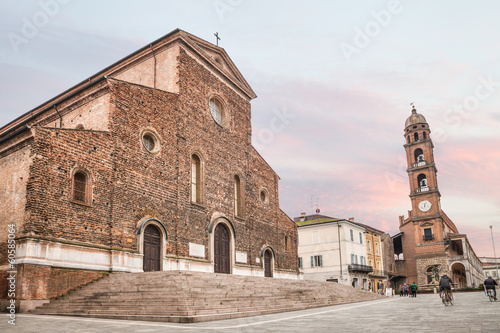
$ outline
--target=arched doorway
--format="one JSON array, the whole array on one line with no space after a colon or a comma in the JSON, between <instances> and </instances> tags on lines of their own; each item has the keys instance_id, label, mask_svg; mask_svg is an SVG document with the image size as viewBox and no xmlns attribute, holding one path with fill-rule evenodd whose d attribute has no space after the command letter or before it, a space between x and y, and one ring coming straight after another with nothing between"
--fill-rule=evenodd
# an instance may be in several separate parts
<instances>
[{"instance_id":1,"label":"arched doorway","mask_svg":"<svg viewBox=\"0 0 500 333\"><path fill-rule=\"evenodd\" d=\"M467 287L467 279L466 274L465 267L462 263L458 262L452 264L451 268L452 274L452 279L456 288L463 288Z\"/></svg>"},{"instance_id":2,"label":"arched doorway","mask_svg":"<svg viewBox=\"0 0 500 333\"><path fill-rule=\"evenodd\" d=\"M273 259L271 251L268 248L264 253L264 276L267 277L273 277L273 270L272 259Z\"/></svg>"},{"instance_id":3,"label":"arched doorway","mask_svg":"<svg viewBox=\"0 0 500 333\"><path fill-rule=\"evenodd\" d=\"M230 255L230 233L228 229L224 223L218 223L215 229L214 236L214 273L221 273L230 274L230 264L231 260Z\"/></svg>"},{"instance_id":4,"label":"arched doorway","mask_svg":"<svg viewBox=\"0 0 500 333\"><path fill-rule=\"evenodd\" d=\"M153 271L160 271L161 263L161 234L159 230L155 225L149 224L144 230L144 237L143 241L144 251L143 268L144 272Z\"/></svg>"}]
</instances>

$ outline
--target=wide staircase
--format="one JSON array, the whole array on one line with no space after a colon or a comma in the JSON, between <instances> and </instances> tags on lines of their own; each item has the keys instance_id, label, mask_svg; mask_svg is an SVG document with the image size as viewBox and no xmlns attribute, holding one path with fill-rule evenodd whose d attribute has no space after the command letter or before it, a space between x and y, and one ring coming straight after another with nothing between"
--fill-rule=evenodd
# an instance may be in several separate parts
<instances>
[{"instance_id":1,"label":"wide staircase","mask_svg":"<svg viewBox=\"0 0 500 333\"><path fill-rule=\"evenodd\" d=\"M74 291L29 312L37 314L79 316L101 318L187 323L245 317L283 312L378 299L384 297L373 293L359 290L337 283L242 276L221 274L180 271L164 271L160 272L134 273L114 273L85 287Z\"/></svg>"}]
</instances>

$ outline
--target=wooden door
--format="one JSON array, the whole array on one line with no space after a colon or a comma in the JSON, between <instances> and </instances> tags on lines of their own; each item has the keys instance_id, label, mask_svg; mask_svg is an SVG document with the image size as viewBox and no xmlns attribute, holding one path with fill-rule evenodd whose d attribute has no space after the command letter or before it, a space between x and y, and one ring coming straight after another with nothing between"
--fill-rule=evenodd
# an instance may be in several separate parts
<instances>
[{"instance_id":1,"label":"wooden door","mask_svg":"<svg viewBox=\"0 0 500 333\"><path fill-rule=\"evenodd\" d=\"M156 226L152 225L148 225L144 231L144 240L143 238L144 250L143 269L145 272L152 271L160 271L161 249L161 236L160 232Z\"/></svg>"},{"instance_id":2,"label":"wooden door","mask_svg":"<svg viewBox=\"0 0 500 333\"><path fill-rule=\"evenodd\" d=\"M215 227L214 242L214 265L215 263L214 271L217 273L223 273L230 274L230 240L229 231L225 225L220 223Z\"/></svg>"},{"instance_id":3,"label":"wooden door","mask_svg":"<svg viewBox=\"0 0 500 333\"><path fill-rule=\"evenodd\" d=\"M272 265L272 255L270 250L266 250L264 254L264 263L265 277L271 277L273 276Z\"/></svg>"}]
</instances>

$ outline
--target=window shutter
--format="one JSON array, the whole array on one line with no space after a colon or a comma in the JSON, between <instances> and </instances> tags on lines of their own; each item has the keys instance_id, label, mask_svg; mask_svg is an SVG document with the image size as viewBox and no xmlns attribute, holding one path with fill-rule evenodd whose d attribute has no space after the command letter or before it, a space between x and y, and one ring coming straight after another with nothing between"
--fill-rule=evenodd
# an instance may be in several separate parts
<instances>
[{"instance_id":1,"label":"window shutter","mask_svg":"<svg viewBox=\"0 0 500 333\"><path fill-rule=\"evenodd\" d=\"M322 255L319 255L319 266L322 267L323 266L322 263Z\"/></svg>"},{"instance_id":2,"label":"window shutter","mask_svg":"<svg viewBox=\"0 0 500 333\"><path fill-rule=\"evenodd\" d=\"M314 256L312 256L310 257L311 261L311 267L315 267L314 264Z\"/></svg>"}]
</instances>

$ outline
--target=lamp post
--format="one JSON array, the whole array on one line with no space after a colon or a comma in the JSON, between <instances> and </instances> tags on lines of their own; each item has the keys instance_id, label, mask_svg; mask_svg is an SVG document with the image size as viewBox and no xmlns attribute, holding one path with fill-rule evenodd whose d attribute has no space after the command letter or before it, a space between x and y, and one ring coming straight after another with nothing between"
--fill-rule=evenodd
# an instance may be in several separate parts
<instances>
[{"instance_id":1,"label":"lamp post","mask_svg":"<svg viewBox=\"0 0 500 333\"><path fill-rule=\"evenodd\" d=\"M493 226L491 225L490 224L490 229L492 240L494 254L495 264L497 279L500 279L499 271L498 269L496 253L495 248L493 235L492 230Z\"/></svg>"}]
</instances>

